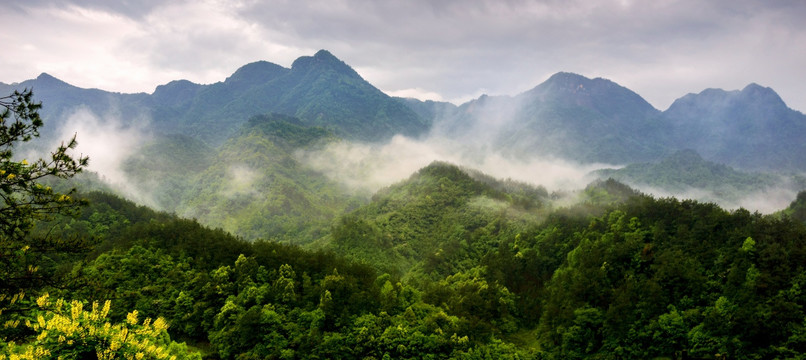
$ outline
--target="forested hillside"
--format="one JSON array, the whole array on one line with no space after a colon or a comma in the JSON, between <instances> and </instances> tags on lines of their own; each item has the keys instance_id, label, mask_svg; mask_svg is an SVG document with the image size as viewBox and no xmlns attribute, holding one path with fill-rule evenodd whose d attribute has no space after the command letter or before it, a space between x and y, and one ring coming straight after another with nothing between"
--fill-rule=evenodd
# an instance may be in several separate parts
<instances>
[{"instance_id":1,"label":"forested hillside","mask_svg":"<svg viewBox=\"0 0 806 360\"><path fill-rule=\"evenodd\" d=\"M150 129L160 133L189 135L210 144L219 145L235 133L251 116L268 113L279 113L299 118L304 124L324 127L342 137L353 140L372 141L387 139L396 134L418 136L428 131L430 124L402 103L388 96L367 82L349 66L324 49L311 56L300 57L288 68L262 61L245 65L223 81L207 85L195 84L185 80L178 80L157 87L152 94L124 94L107 92L97 89L83 89L68 84L47 74L14 85L0 84L0 90L9 91L35 88L37 99L47 104L41 113L50 125L42 136L51 138L78 109L85 108L108 121L128 123L145 122Z\"/></svg>"},{"instance_id":2,"label":"forested hillside","mask_svg":"<svg viewBox=\"0 0 806 360\"><path fill-rule=\"evenodd\" d=\"M222 145L208 166L187 184L187 189L176 210L180 215L198 219L209 226L221 228L248 239L260 238L300 244L308 243L325 236L331 221L340 213L360 202L361 198L348 194L339 183L332 181L310 169L296 159L294 152L323 145L336 140L330 132L321 127L304 127L298 119L277 114L252 117L241 131Z\"/></svg>"},{"instance_id":3,"label":"forested hillside","mask_svg":"<svg viewBox=\"0 0 806 360\"><path fill-rule=\"evenodd\" d=\"M647 197L611 180L586 188L578 205L553 209L544 190L471 177L466 171L447 164L433 164L405 183L380 193L372 203L349 214L332 231L337 252L349 254L350 260L332 252L310 251L266 241L248 242L175 216L155 212L111 195L96 192L81 196L90 202L77 217L40 224L31 236L41 233L94 240L87 252L69 257L49 255L39 260L41 274L53 276L51 284L28 289L23 300L5 305L4 318L22 320L16 329L25 330L25 317L42 315L47 324L54 299L78 300L70 308L113 300L105 321L125 323L129 319L162 318L171 337L191 345L164 345L179 357L236 358L526 358L712 358L791 357L803 351L804 298L798 294L806 276L806 228L802 222L739 211L727 212L712 204ZM60 347L55 339L36 346L81 355L97 344L87 339L74 347ZM25 345L29 332L5 330L4 338ZM448 210L433 225L427 224L432 209ZM455 196L440 198L434 187L453 189L444 192ZM30 334L43 334L33 323Z\"/></svg>"},{"instance_id":4,"label":"forested hillside","mask_svg":"<svg viewBox=\"0 0 806 360\"><path fill-rule=\"evenodd\" d=\"M518 96L484 96L462 105L388 97L327 51L321 51L286 68L265 61L246 65L222 82L206 86L178 80L157 88L153 94L116 94L77 88L47 75L13 86L1 84L11 95L0 98L0 324L0 359L767 359L802 358L806 348L806 195L797 141L804 128L803 114L787 108L772 90L753 85L739 92L710 91L684 97L663 113L615 82L562 72ZM792 190L791 204L770 215L693 200L652 196L632 186L684 191L693 187L732 200L766 188ZM404 144L391 165L410 170L407 156L434 156L421 168L380 188L350 188L372 169L373 152L387 152L388 139ZM82 134L54 141L75 113L101 117L97 127L128 134L134 117L147 116L140 138L128 142L110 134L85 140L104 145L92 155L79 152ZM491 169L514 168L528 179L558 178L558 188L506 178L442 159L429 147L441 142L457 144L469 154L495 154L476 162ZM367 162L346 181L312 165L311 158L328 150L334 167ZM626 166L594 172L598 179L585 186L562 185L595 161ZM717 122L722 127L741 126L712 144L703 139ZM778 173L744 172L783 151L791 151L767 168ZM103 159L107 152L126 155L92 173L93 156ZM42 99L30 91L12 92L17 85L42 87ZM761 135L744 143L742 129ZM115 182L103 171L114 169ZM110 121L103 113L121 115Z\"/></svg>"}]
</instances>

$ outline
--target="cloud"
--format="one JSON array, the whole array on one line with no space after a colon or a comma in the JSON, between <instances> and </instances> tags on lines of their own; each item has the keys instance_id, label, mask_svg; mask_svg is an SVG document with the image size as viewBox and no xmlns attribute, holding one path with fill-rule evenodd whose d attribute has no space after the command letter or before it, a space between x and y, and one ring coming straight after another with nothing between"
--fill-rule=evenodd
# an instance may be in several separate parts
<instances>
[{"instance_id":1,"label":"cloud","mask_svg":"<svg viewBox=\"0 0 806 360\"><path fill-rule=\"evenodd\" d=\"M512 95L533 87L558 71L576 72L586 76L609 78L634 90L662 110L678 97L710 87L739 89L752 82L775 88L793 109L806 110L800 79L806 77L806 22L806 2L749 0L727 1L666 0L654 1L604 0L600 1L510 0L365 2L356 0L268 1L175 0L171 1L110 2L99 0L31 0L7 5L10 11L0 12L0 40L11 57L4 58L0 71L0 81L20 81L46 71L79 86L129 92L152 91L156 85L180 78L203 83L221 81L243 64L264 59L287 67L296 58L326 48L358 70L369 81L384 91L409 93L461 102L481 92Z\"/></svg>"},{"instance_id":2,"label":"cloud","mask_svg":"<svg viewBox=\"0 0 806 360\"><path fill-rule=\"evenodd\" d=\"M430 91L420 88L411 88L407 89L404 89L389 91L386 92L387 95L396 97L409 98L413 98L423 100L444 101L439 93L434 92Z\"/></svg>"},{"instance_id":3,"label":"cloud","mask_svg":"<svg viewBox=\"0 0 806 360\"><path fill-rule=\"evenodd\" d=\"M320 151L304 153L299 156L301 160L316 170L358 192L369 194L407 178L420 169L435 161L443 161L477 170L501 179L511 179L535 185L542 185L551 191L556 190L572 190L583 188L589 180L586 175L602 165L581 165L557 159L538 158L524 159L512 159L496 152L488 151L480 152L449 139L433 137L426 140L416 140L397 135L390 142L383 144L369 144L349 142L339 142L331 144Z\"/></svg>"},{"instance_id":4,"label":"cloud","mask_svg":"<svg viewBox=\"0 0 806 360\"><path fill-rule=\"evenodd\" d=\"M782 181L780 184L761 189L743 194L737 198L728 198L707 190L695 188L690 188L674 191L637 184L629 184L634 188L642 192L659 198L666 197L673 197L679 199L690 199L702 202L716 203L721 207L728 210L734 210L742 208L752 211L757 211L763 214L770 214L786 208L797 196L798 190L790 184Z\"/></svg>"},{"instance_id":5,"label":"cloud","mask_svg":"<svg viewBox=\"0 0 806 360\"><path fill-rule=\"evenodd\" d=\"M145 118L128 119L122 120L122 115L112 113L99 116L85 107L78 107L68 114L59 132L58 141L66 140L76 136L78 145L73 151L74 155L88 156L90 160L87 170L97 173L114 188L136 201L152 206L156 204L148 194L135 186L129 180L123 169L124 162L131 157L151 136L145 130L149 120ZM48 148L54 148L60 144L53 144Z\"/></svg>"},{"instance_id":6,"label":"cloud","mask_svg":"<svg viewBox=\"0 0 806 360\"><path fill-rule=\"evenodd\" d=\"M299 153L300 160L315 169L357 191L369 194L407 178L420 169L435 161L442 161L477 170L500 179L511 179L535 185L541 185L552 191L558 190L569 191L582 188L592 180L588 175L593 170L613 165L595 164L580 164L560 159L519 154L515 156L499 151L500 135L509 128L523 105L518 99L486 97L472 104L473 120L465 119L460 122L438 118L430 134L420 139L413 139L398 135L387 142L372 144L342 141L329 144L322 150Z\"/></svg>"}]
</instances>

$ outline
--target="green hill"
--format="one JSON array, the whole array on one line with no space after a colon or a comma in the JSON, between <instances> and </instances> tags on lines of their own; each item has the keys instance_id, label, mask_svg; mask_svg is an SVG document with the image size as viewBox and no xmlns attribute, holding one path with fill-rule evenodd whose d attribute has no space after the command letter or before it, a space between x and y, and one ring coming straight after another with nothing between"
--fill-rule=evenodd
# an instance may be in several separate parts
<instances>
[{"instance_id":1,"label":"green hill","mask_svg":"<svg viewBox=\"0 0 806 360\"><path fill-rule=\"evenodd\" d=\"M764 216L741 210L728 212L713 204L648 197L610 179L588 186L577 205L554 209L546 190L496 179L445 163L433 163L405 181L378 192L371 202L347 214L332 230L333 251L348 255L307 251L274 242L248 242L231 235L103 193L87 193L90 204L79 216L41 224L34 233L68 238L93 237L98 245L84 258L50 254L38 262L43 274L58 274L59 286L31 290L35 299L46 290L51 298L84 299L91 302L115 299L106 321L124 322L135 309L141 317L164 317L170 325L162 339L181 339L191 345L173 345L170 351L188 354L199 350L210 358L268 357L273 358L447 358L620 358L729 357L790 358L802 352L806 301L799 294L806 278L806 225L786 217ZM296 128L292 118L253 118L242 134L259 134L262 139L290 132L305 143L328 133L318 128ZM0 315L5 321L20 314L42 314L33 299ZM36 336L3 328L0 335L24 345ZM278 140L276 147L295 146Z\"/></svg>"},{"instance_id":2,"label":"green hill","mask_svg":"<svg viewBox=\"0 0 806 360\"><path fill-rule=\"evenodd\" d=\"M679 193L693 190L706 191L715 195L717 199L734 201L749 193L755 192L775 186L782 186L782 177L763 173L755 173L738 171L729 166L707 161L693 150L682 150L664 158L656 163L642 163L632 164L620 169L609 169L599 170L594 173L598 178L611 178L641 187L648 187L667 191L671 193Z\"/></svg>"},{"instance_id":3,"label":"green hill","mask_svg":"<svg viewBox=\"0 0 806 360\"><path fill-rule=\"evenodd\" d=\"M387 270L405 274L410 271L442 277L472 267L486 252L503 238L514 236L521 227L536 221L550 209L547 190L513 182L499 182L475 172L445 163L435 162L419 171L407 180L380 191L374 195L371 202L346 215L333 229L332 247L341 253L380 265Z\"/></svg>"},{"instance_id":4,"label":"green hill","mask_svg":"<svg viewBox=\"0 0 806 360\"><path fill-rule=\"evenodd\" d=\"M307 243L326 235L331 221L339 214L359 201L349 196L339 184L328 180L325 176L307 168L295 158L296 151L336 139L330 132L322 128L304 126L300 120L283 115L274 114L252 117L241 131L217 149L209 164L189 185L176 211L183 216L197 219L208 226L218 227L248 239L270 239L284 242Z\"/></svg>"}]
</instances>

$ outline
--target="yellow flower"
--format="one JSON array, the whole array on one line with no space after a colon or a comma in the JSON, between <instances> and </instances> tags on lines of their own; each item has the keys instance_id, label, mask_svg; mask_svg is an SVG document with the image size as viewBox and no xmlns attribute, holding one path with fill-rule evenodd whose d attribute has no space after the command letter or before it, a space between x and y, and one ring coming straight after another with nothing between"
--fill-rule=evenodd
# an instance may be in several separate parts
<instances>
[{"instance_id":1,"label":"yellow flower","mask_svg":"<svg viewBox=\"0 0 806 360\"><path fill-rule=\"evenodd\" d=\"M72 320L78 320L79 316L82 312L83 308L83 303L80 302L74 299L71 303L71 316Z\"/></svg>"},{"instance_id":2,"label":"yellow flower","mask_svg":"<svg viewBox=\"0 0 806 360\"><path fill-rule=\"evenodd\" d=\"M111 300L106 300L103 307L101 311L101 318L105 318L108 314L110 310L111 304Z\"/></svg>"},{"instance_id":3,"label":"yellow flower","mask_svg":"<svg viewBox=\"0 0 806 360\"><path fill-rule=\"evenodd\" d=\"M22 165L29 165L28 161L25 159L24 158L21 162Z\"/></svg>"},{"instance_id":4,"label":"yellow flower","mask_svg":"<svg viewBox=\"0 0 806 360\"><path fill-rule=\"evenodd\" d=\"M8 174L6 178L8 179L6 180L12 180L16 177L15 174L11 173L9 174Z\"/></svg>"},{"instance_id":5,"label":"yellow flower","mask_svg":"<svg viewBox=\"0 0 806 360\"><path fill-rule=\"evenodd\" d=\"M134 311L128 314L127 315L127 322L131 325L136 325L138 320L137 319L138 312L139 311L135 310Z\"/></svg>"}]
</instances>

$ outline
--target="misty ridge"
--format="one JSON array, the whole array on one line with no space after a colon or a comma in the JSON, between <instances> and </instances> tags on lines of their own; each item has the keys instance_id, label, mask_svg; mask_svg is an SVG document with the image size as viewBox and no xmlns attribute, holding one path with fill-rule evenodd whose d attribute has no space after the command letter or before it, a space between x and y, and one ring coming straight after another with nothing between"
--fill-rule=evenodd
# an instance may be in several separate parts
<instances>
[{"instance_id":1,"label":"misty ridge","mask_svg":"<svg viewBox=\"0 0 806 360\"><path fill-rule=\"evenodd\" d=\"M788 108L773 90L752 83L742 90L728 91L713 89L683 96L664 111L657 110L637 94L609 80L559 72L531 90L512 96L486 96L461 104L389 97L367 82L351 68L324 49L313 56L300 57L289 69L263 61L245 65L224 81L204 86L180 79L158 87L152 94L124 94L77 88L46 74L19 84L0 84L0 89L33 88L38 99L44 103L43 143L52 143L77 133L80 152L91 156L90 169L100 174L111 186L135 201L182 215L206 218L197 201L205 193L214 204L219 199L243 205L276 184L277 177L299 185L294 172L304 167L306 176L326 175L323 181L338 183L344 197L368 198L374 192L403 180L436 160L474 169L500 179L510 179L568 194L577 192L596 179L614 178L646 193L718 203L728 208L743 207L768 213L784 209L806 185L803 175L806 165L806 115ZM275 134L265 143L250 134L248 119L259 114L284 114L299 128L311 127L328 134L304 144L284 144L287 134ZM672 158L685 149L699 155L664 165L665 175L653 170L638 171ZM244 146L273 160L256 159ZM263 166L281 166L281 172L267 171ZM225 177L220 184L211 184L210 177ZM669 179L669 174L687 174L691 176ZM709 167L724 166L720 172ZM283 205L275 201L269 208Z\"/></svg>"}]
</instances>

